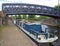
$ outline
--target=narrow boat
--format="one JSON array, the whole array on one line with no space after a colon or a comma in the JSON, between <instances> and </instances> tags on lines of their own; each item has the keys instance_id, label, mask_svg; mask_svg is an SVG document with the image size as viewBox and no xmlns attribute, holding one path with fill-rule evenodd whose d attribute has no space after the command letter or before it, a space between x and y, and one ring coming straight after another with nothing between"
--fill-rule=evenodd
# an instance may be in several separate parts
<instances>
[{"instance_id":1,"label":"narrow boat","mask_svg":"<svg viewBox=\"0 0 60 46\"><path fill-rule=\"evenodd\" d=\"M22 32L23 30L26 34L39 43L43 43L52 42L56 41L58 38L59 37L55 34L59 31L58 30L50 28L48 25L44 25L39 23L40 24L36 23L33 23L21 21L16 20L16 24L21 30L22 28Z\"/></svg>"}]
</instances>

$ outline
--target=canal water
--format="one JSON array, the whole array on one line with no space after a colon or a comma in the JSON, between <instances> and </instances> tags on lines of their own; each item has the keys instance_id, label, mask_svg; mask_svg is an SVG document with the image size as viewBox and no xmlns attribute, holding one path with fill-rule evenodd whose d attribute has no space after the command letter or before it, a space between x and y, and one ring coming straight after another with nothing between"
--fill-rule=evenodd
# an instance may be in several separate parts
<instances>
[{"instance_id":1,"label":"canal water","mask_svg":"<svg viewBox=\"0 0 60 46\"><path fill-rule=\"evenodd\" d=\"M60 27L56 26L53 27L53 26L50 27L58 30L59 31L55 34L58 36L58 40L57 40L51 44L53 44L53 46L60 46Z\"/></svg>"},{"instance_id":2,"label":"canal water","mask_svg":"<svg viewBox=\"0 0 60 46\"><path fill-rule=\"evenodd\" d=\"M56 46L60 46L60 27L56 27L58 31L57 36L58 34L58 39L56 43Z\"/></svg>"},{"instance_id":3,"label":"canal water","mask_svg":"<svg viewBox=\"0 0 60 46\"><path fill-rule=\"evenodd\" d=\"M50 27L59 31L55 34L58 36L58 40L55 41L51 43L40 43L40 45L38 46L60 46L60 27L53 26L55 27L51 26Z\"/></svg>"}]
</instances>

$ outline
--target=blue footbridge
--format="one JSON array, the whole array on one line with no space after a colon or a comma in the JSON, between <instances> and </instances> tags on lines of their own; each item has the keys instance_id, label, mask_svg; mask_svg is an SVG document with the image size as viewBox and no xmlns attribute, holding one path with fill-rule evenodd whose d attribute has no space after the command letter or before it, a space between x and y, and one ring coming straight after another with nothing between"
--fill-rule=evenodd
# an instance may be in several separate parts
<instances>
[{"instance_id":1,"label":"blue footbridge","mask_svg":"<svg viewBox=\"0 0 60 46\"><path fill-rule=\"evenodd\" d=\"M28 4L15 3L4 3L6 4L2 4L2 10L4 14L9 15L22 14L26 14L30 15L28 14L40 15L45 16L56 17L57 18L58 17L59 19L60 15L60 10L59 10L55 8L46 6L40 5Z\"/></svg>"}]
</instances>

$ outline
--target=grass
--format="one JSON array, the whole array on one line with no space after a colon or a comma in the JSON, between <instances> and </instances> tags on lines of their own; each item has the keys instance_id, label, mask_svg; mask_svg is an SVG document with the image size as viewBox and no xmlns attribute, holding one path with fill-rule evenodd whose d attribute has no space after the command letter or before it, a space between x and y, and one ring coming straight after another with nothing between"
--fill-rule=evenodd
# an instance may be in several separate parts
<instances>
[{"instance_id":1,"label":"grass","mask_svg":"<svg viewBox=\"0 0 60 46\"><path fill-rule=\"evenodd\" d=\"M6 25L2 26L0 26L0 42L2 38L3 29L8 26Z\"/></svg>"},{"instance_id":2,"label":"grass","mask_svg":"<svg viewBox=\"0 0 60 46\"><path fill-rule=\"evenodd\" d=\"M0 41L2 38L2 32L3 26L0 26Z\"/></svg>"}]
</instances>

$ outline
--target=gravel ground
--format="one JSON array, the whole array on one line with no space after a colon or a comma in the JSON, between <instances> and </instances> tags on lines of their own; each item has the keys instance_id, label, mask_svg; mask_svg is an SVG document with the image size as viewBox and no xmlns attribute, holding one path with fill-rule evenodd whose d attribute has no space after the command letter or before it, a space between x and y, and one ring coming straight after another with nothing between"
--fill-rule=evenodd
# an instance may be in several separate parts
<instances>
[{"instance_id":1,"label":"gravel ground","mask_svg":"<svg viewBox=\"0 0 60 46\"><path fill-rule=\"evenodd\" d=\"M13 24L12 23L9 19L8 27L7 25L3 30L3 34L1 46L38 46L27 36L19 29Z\"/></svg>"}]
</instances>

